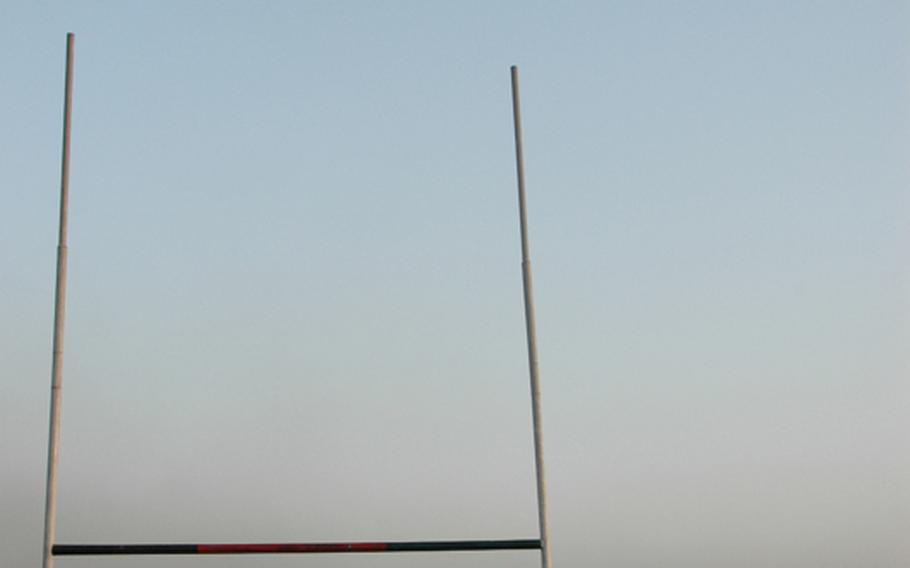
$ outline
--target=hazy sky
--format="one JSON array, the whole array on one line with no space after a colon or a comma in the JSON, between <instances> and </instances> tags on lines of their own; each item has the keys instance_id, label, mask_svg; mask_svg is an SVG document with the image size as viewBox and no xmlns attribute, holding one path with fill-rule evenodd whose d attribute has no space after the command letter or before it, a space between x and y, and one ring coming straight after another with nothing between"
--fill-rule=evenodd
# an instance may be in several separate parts
<instances>
[{"instance_id":1,"label":"hazy sky","mask_svg":"<svg viewBox=\"0 0 910 568\"><path fill-rule=\"evenodd\" d=\"M910 3L899 2L629 2L606 3L368 2L202 2L16 3L0 9L0 566L39 566L41 552L65 34L76 33L69 283L59 495L58 542L203 542L528 538L537 536L508 74L511 63L521 69L532 255L534 259L554 567L882 567L910 566L910 259L908 254L910 123ZM57 567L521 567L538 565L536 552L435 555L109 559L58 559Z\"/></svg>"}]
</instances>

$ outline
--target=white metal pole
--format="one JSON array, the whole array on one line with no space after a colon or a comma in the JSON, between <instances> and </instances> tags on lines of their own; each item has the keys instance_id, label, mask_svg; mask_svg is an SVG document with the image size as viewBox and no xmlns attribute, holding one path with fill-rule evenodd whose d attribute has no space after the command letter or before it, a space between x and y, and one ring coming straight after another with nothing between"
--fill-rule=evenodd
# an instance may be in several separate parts
<instances>
[{"instance_id":1,"label":"white metal pole","mask_svg":"<svg viewBox=\"0 0 910 568\"><path fill-rule=\"evenodd\" d=\"M44 539L43 568L53 568L52 547L55 539L56 517L56 487L58 448L60 435L60 424L63 354L67 252L68 189L69 181L70 135L72 98L74 33L67 33L66 44L66 61L64 113L59 226L57 254L53 343L52 364L52 378L48 451Z\"/></svg>"},{"instance_id":2,"label":"white metal pole","mask_svg":"<svg viewBox=\"0 0 910 568\"><path fill-rule=\"evenodd\" d=\"M541 568L549 568L551 561L548 528L546 480L543 456L543 441L538 358L536 340L536 327L533 300L531 265L528 240L527 220L519 93L518 70L516 66L511 66L511 79L516 160L519 201L525 319L531 392L538 507L538 518L541 543Z\"/></svg>"}]
</instances>

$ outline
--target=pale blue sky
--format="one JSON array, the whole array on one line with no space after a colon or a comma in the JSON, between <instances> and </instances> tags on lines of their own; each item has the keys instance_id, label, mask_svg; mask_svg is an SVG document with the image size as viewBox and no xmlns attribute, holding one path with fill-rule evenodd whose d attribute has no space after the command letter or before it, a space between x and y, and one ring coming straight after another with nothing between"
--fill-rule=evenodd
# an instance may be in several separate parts
<instances>
[{"instance_id":1,"label":"pale blue sky","mask_svg":"<svg viewBox=\"0 0 910 568\"><path fill-rule=\"evenodd\" d=\"M35 566L40 560L65 33L76 33L69 287L58 535L61 542L131 542L513 538L536 537L530 414L524 343L508 67L521 68L532 253L534 260L555 566L716 567L906 566L910 559L910 447L908 201L910 134L910 6L907 2L315 3L45 3L0 6L0 475L0 565ZM59 568L130 566L536 566L533 552L442 556L161 559L58 559Z\"/></svg>"}]
</instances>

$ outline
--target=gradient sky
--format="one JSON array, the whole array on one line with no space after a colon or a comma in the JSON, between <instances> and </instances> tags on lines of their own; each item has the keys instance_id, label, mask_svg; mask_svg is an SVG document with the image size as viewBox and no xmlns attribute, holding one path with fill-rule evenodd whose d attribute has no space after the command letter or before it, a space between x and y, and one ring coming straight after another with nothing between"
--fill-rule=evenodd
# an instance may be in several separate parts
<instances>
[{"instance_id":1,"label":"gradient sky","mask_svg":"<svg viewBox=\"0 0 910 568\"><path fill-rule=\"evenodd\" d=\"M368 2L182 2L6 3L0 16L0 565L38 567L41 553L65 33L76 33L69 279L59 500L58 542L196 542L524 538L536 536L532 446L524 339L508 68L521 69L532 255L534 259L554 567L901 567L910 565L910 266L908 262L910 119L910 5L906 2L628 2L605 3ZM437 555L57 560L58 567L171 567L521 567L538 565L534 552Z\"/></svg>"}]
</instances>

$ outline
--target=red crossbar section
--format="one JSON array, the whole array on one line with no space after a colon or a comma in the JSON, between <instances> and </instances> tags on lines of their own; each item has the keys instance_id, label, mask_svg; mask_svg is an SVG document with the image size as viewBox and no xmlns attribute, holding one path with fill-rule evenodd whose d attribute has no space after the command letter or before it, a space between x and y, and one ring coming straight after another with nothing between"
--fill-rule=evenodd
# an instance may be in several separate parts
<instances>
[{"instance_id":1,"label":"red crossbar section","mask_svg":"<svg viewBox=\"0 0 910 568\"><path fill-rule=\"evenodd\" d=\"M317 543L313 544L295 543L267 544L200 544L196 546L198 554L237 554L248 553L252 554L271 553L321 553L344 552L381 552L387 550L387 544L380 542L367 542L363 543Z\"/></svg>"}]
</instances>

